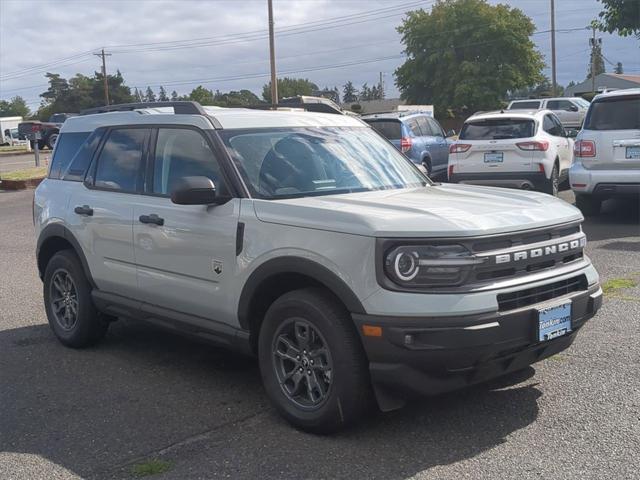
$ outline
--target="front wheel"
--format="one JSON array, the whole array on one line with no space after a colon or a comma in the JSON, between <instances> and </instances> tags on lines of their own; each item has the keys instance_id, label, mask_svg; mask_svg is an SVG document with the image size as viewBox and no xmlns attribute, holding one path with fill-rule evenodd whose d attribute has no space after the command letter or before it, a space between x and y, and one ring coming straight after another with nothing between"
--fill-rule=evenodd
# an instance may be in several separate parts
<instances>
[{"instance_id":1,"label":"front wheel","mask_svg":"<svg viewBox=\"0 0 640 480\"><path fill-rule=\"evenodd\" d=\"M58 134L56 133L52 133L48 138L46 142L47 145L50 150L54 150L53 149L58 138Z\"/></svg>"},{"instance_id":2,"label":"front wheel","mask_svg":"<svg viewBox=\"0 0 640 480\"><path fill-rule=\"evenodd\" d=\"M108 324L96 310L91 297L91 288L78 257L70 250L64 250L55 254L47 265L44 277L44 294L45 308L49 323L52 330L61 343L69 347L78 348L89 346L101 340L107 332Z\"/></svg>"},{"instance_id":3,"label":"front wheel","mask_svg":"<svg viewBox=\"0 0 640 480\"><path fill-rule=\"evenodd\" d=\"M259 359L261 374L267 395L281 415L297 428L314 433L329 433L355 423L367 410L372 403L373 395L371 390L366 357L349 313L332 295L319 288L306 288L284 294L273 303L266 314L259 336Z\"/></svg>"}]
</instances>

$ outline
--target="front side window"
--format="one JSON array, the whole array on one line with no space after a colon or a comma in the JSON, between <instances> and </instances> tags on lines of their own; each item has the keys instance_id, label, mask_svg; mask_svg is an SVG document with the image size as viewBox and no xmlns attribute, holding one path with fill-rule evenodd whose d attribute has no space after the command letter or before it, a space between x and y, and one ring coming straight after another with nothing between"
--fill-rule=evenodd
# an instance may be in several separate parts
<instances>
[{"instance_id":1,"label":"front side window","mask_svg":"<svg viewBox=\"0 0 640 480\"><path fill-rule=\"evenodd\" d=\"M459 135L459 140L494 140L503 139L526 138L535 136L535 124L532 119L520 118L493 118L491 119L475 120L465 123Z\"/></svg>"},{"instance_id":2,"label":"front side window","mask_svg":"<svg viewBox=\"0 0 640 480\"><path fill-rule=\"evenodd\" d=\"M370 129L361 127L345 128L338 127L302 128L276 128L224 130L219 134L254 197L268 199L338 194L365 191L407 188L413 188L426 185L429 181L395 148Z\"/></svg>"},{"instance_id":3,"label":"front side window","mask_svg":"<svg viewBox=\"0 0 640 480\"><path fill-rule=\"evenodd\" d=\"M545 115L543 121L543 130L549 134L555 136L561 136L561 132L562 128L559 124L555 122L551 115Z\"/></svg>"},{"instance_id":4,"label":"front side window","mask_svg":"<svg viewBox=\"0 0 640 480\"><path fill-rule=\"evenodd\" d=\"M633 130L640 129L640 95L632 96L617 96L596 100L592 103L587 115L584 128L588 130Z\"/></svg>"},{"instance_id":5,"label":"front side window","mask_svg":"<svg viewBox=\"0 0 640 480\"><path fill-rule=\"evenodd\" d=\"M182 178L189 176L204 176L211 179L219 192L225 191L225 187L221 172L220 166L204 137L198 131L187 129L177 129L159 128L155 152L153 175L153 192L159 194L170 195Z\"/></svg>"},{"instance_id":6,"label":"front side window","mask_svg":"<svg viewBox=\"0 0 640 480\"><path fill-rule=\"evenodd\" d=\"M551 100L547 102L547 108L550 110L557 110L555 111L563 110L567 111L571 109L575 105L571 102L566 100Z\"/></svg>"},{"instance_id":7,"label":"front side window","mask_svg":"<svg viewBox=\"0 0 640 480\"><path fill-rule=\"evenodd\" d=\"M144 147L148 134L148 129L115 129L110 132L97 161L97 167L95 175L95 187L128 192L135 192L141 189L144 166L143 157Z\"/></svg>"}]
</instances>

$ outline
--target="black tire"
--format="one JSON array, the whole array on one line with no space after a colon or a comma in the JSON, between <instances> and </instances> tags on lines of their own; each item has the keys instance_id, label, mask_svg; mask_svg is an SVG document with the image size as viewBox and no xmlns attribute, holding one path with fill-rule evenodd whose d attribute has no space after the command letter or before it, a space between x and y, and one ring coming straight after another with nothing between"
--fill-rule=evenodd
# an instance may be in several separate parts
<instances>
[{"instance_id":1,"label":"black tire","mask_svg":"<svg viewBox=\"0 0 640 480\"><path fill-rule=\"evenodd\" d=\"M601 209L602 203L602 199L591 195L580 194L576 194L576 200L575 204L582 212L584 216L594 216L599 214Z\"/></svg>"},{"instance_id":2,"label":"black tire","mask_svg":"<svg viewBox=\"0 0 640 480\"><path fill-rule=\"evenodd\" d=\"M46 142L43 140L38 140L38 149L40 150L44 150L45 146L46 146Z\"/></svg>"},{"instance_id":3,"label":"black tire","mask_svg":"<svg viewBox=\"0 0 640 480\"><path fill-rule=\"evenodd\" d=\"M428 158L424 158L422 164L427 172L427 175L430 176L432 175L432 167L431 160L427 157Z\"/></svg>"},{"instance_id":4,"label":"black tire","mask_svg":"<svg viewBox=\"0 0 640 480\"><path fill-rule=\"evenodd\" d=\"M56 142L59 135L57 132L55 132L50 134L46 141L46 144L50 150L53 150L54 147Z\"/></svg>"},{"instance_id":5,"label":"black tire","mask_svg":"<svg viewBox=\"0 0 640 480\"><path fill-rule=\"evenodd\" d=\"M44 281L44 299L46 312L50 326L56 336L64 345L74 348L81 348L95 344L105 336L108 328L108 322L103 319L94 306L91 296L91 288L77 255L72 250L64 250L55 254L50 260L45 270ZM69 293L62 293L62 289Z\"/></svg>"},{"instance_id":6,"label":"black tire","mask_svg":"<svg viewBox=\"0 0 640 480\"><path fill-rule=\"evenodd\" d=\"M558 196L559 188L559 175L558 166L556 163L553 168L549 179L547 179L543 188L543 192L554 196Z\"/></svg>"},{"instance_id":7,"label":"black tire","mask_svg":"<svg viewBox=\"0 0 640 480\"><path fill-rule=\"evenodd\" d=\"M330 433L354 424L374 405L366 356L349 313L342 304L329 293L319 288L306 288L286 293L276 300L267 311L259 336L259 360L262 379L267 395L279 413L293 425L302 430L314 433ZM310 343L299 342L298 333L304 331L303 325L311 326L305 331L313 333L306 336L312 339ZM299 399L286 391L288 382L299 385ZM294 373L288 380L280 381L288 376L283 364L288 364ZM282 342L283 337L288 341L293 339L297 349L290 349L290 344ZM316 385L325 387L312 394L314 381ZM313 352L328 351L324 358ZM316 400L312 397L319 393L325 393ZM288 335L289 329L293 329L294 336ZM304 344L308 345L309 351L303 350ZM309 366L315 358L316 362L314 367ZM280 352L284 344L287 352ZM289 360L296 355L298 360ZM317 346L326 342L323 348ZM316 377L316 369L321 372ZM298 374L300 367L304 371Z\"/></svg>"}]
</instances>

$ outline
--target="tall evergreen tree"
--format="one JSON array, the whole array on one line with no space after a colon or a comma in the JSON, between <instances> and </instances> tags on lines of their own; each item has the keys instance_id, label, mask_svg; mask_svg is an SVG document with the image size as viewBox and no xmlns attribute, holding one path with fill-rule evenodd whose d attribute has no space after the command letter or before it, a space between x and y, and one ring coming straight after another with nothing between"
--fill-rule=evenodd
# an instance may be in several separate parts
<instances>
[{"instance_id":1,"label":"tall evergreen tree","mask_svg":"<svg viewBox=\"0 0 640 480\"><path fill-rule=\"evenodd\" d=\"M160 86L160 88L158 96L158 101L162 101L162 102L170 100L169 99L166 92L166 91L163 86Z\"/></svg>"},{"instance_id":2,"label":"tall evergreen tree","mask_svg":"<svg viewBox=\"0 0 640 480\"><path fill-rule=\"evenodd\" d=\"M347 82L343 87L343 103L350 103L357 102L358 98L358 92L351 81L347 81Z\"/></svg>"},{"instance_id":3,"label":"tall evergreen tree","mask_svg":"<svg viewBox=\"0 0 640 480\"><path fill-rule=\"evenodd\" d=\"M146 90L145 97L145 101L148 102L156 102L156 96L151 87L149 85Z\"/></svg>"},{"instance_id":4,"label":"tall evergreen tree","mask_svg":"<svg viewBox=\"0 0 640 480\"><path fill-rule=\"evenodd\" d=\"M178 95L177 91L173 90L171 93L171 100L174 101L178 100Z\"/></svg>"},{"instance_id":5,"label":"tall evergreen tree","mask_svg":"<svg viewBox=\"0 0 640 480\"><path fill-rule=\"evenodd\" d=\"M614 69L614 73L618 74L622 74L624 73L623 66L622 62L617 62L617 63Z\"/></svg>"}]
</instances>

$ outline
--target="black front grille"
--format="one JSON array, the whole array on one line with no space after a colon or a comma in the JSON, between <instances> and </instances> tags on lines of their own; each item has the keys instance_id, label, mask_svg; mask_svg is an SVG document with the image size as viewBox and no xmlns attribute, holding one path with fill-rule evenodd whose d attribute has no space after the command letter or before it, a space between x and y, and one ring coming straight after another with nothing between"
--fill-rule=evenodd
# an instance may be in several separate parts
<instances>
[{"instance_id":1,"label":"black front grille","mask_svg":"<svg viewBox=\"0 0 640 480\"><path fill-rule=\"evenodd\" d=\"M506 311L524 307L549 300L566 295L570 293L585 290L588 288L587 280L584 274L579 276L541 286L498 295L498 303L500 311Z\"/></svg>"}]
</instances>

